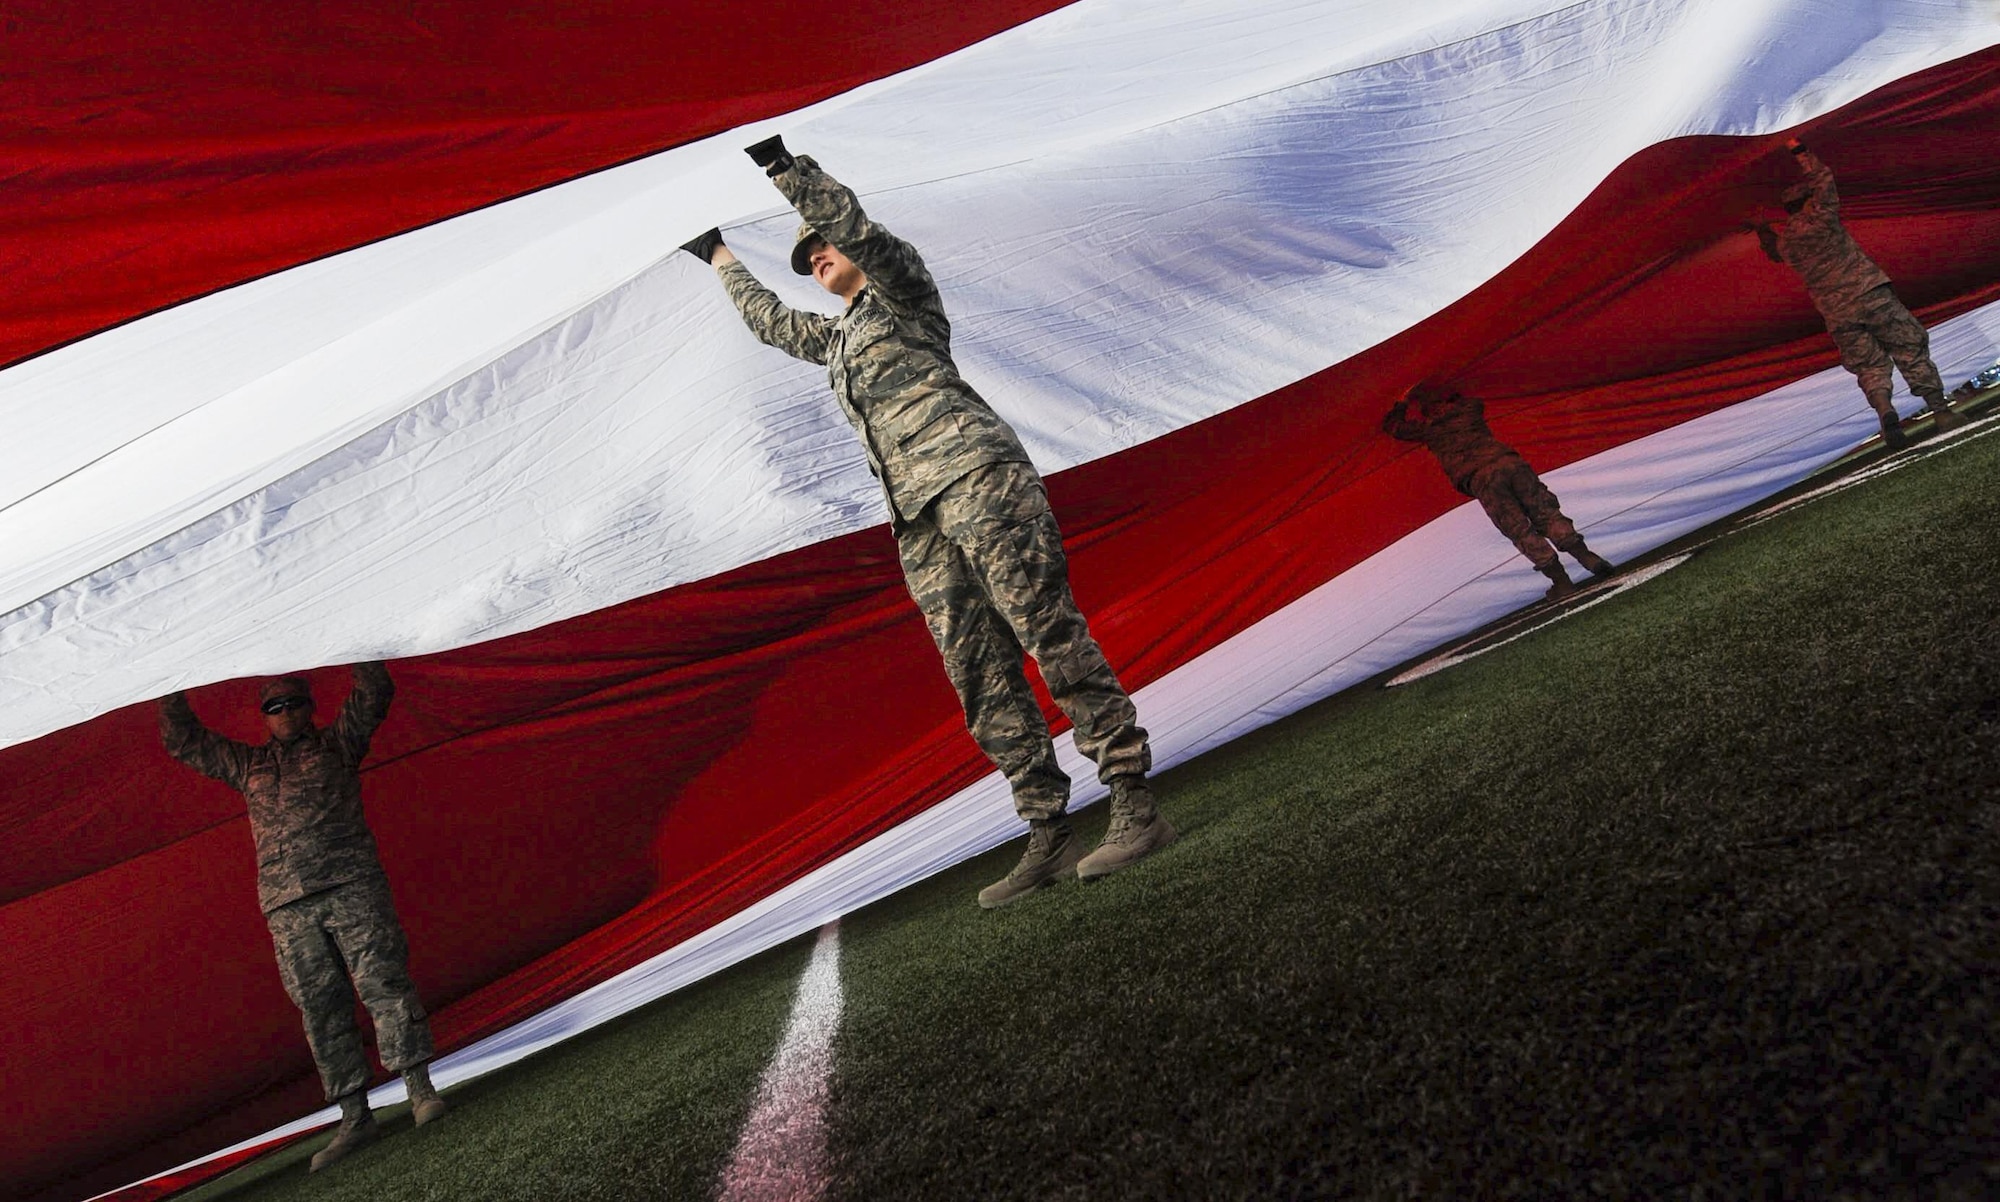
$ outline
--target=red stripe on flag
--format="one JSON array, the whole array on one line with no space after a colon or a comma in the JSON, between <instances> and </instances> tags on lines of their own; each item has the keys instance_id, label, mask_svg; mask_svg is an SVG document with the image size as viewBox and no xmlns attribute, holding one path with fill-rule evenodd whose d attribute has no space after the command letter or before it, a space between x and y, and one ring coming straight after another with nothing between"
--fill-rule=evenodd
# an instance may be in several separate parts
<instances>
[{"instance_id":1,"label":"red stripe on flag","mask_svg":"<svg viewBox=\"0 0 2000 1202\"><path fill-rule=\"evenodd\" d=\"M947 54L1052 10L1069 0L852 0L836 9L795 0L726 7L688 0L578 4L561 0L500 6L473 0L295 6L227 0L163 0L142 10L120 3L10 4L3 27L10 70L0 74L0 143L8 181L0 193L0 365L178 302L761 118L773 117Z\"/></svg>"}]
</instances>

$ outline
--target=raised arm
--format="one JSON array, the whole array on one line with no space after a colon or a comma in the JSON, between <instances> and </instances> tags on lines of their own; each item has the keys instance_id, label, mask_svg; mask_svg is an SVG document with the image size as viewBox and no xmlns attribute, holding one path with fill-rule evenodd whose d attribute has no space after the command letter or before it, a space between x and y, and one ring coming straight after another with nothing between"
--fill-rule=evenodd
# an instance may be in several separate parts
<instances>
[{"instance_id":1,"label":"raised arm","mask_svg":"<svg viewBox=\"0 0 2000 1202\"><path fill-rule=\"evenodd\" d=\"M820 364L826 363L832 323L826 316L790 308L765 286L724 247L718 257L717 270L729 295L749 329L761 341L797 358Z\"/></svg>"},{"instance_id":2,"label":"raised arm","mask_svg":"<svg viewBox=\"0 0 2000 1202\"><path fill-rule=\"evenodd\" d=\"M1399 401L1385 415L1381 423L1382 432L1401 441L1422 442L1422 427L1409 421L1407 417L1407 403Z\"/></svg>"},{"instance_id":3,"label":"raised arm","mask_svg":"<svg viewBox=\"0 0 2000 1202\"><path fill-rule=\"evenodd\" d=\"M774 137L747 149L812 229L846 256L867 276L870 285L891 297L920 304L936 296L936 286L916 249L868 218L854 193L822 170L810 156L793 157L785 151L780 139Z\"/></svg>"},{"instance_id":4,"label":"raised arm","mask_svg":"<svg viewBox=\"0 0 2000 1202\"><path fill-rule=\"evenodd\" d=\"M1811 199L1829 214L1839 215L1839 199L1832 171L1812 151L1794 141L1789 147L1798 164L1805 173L1807 183L1811 190Z\"/></svg>"},{"instance_id":5,"label":"raised arm","mask_svg":"<svg viewBox=\"0 0 2000 1202\"><path fill-rule=\"evenodd\" d=\"M783 304L776 295L762 285L723 243L719 229L714 227L679 247L717 270L730 297L749 329L759 340L800 359L819 364L825 364L832 321L821 315L795 310Z\"/></svg>"},{"instance_id":6,"label":"raised arm","mask_svg":"<svg viewBox=\"0 0 2000 1202\"><path fill-rule=\"evenodd\" d=\"M380 661L369 661L352 665L353 685L332 728L334 737L346 751L351 762L357 765L365 758L371 737L386 717L395 689L385 664Z\"/></svg>"},{"instance_id":7,"label":"raised arm","mask_svg":"<svg viewBox=\"0 0 2000 1202\"><path fill-rule=\"evenodd\" d=\"M217 734L204 726L195 714L184 692L176 692L159 699L159 722L162 740L168 753L187 766L241 790L251 747Z\"/></svg>"}]
</instances>

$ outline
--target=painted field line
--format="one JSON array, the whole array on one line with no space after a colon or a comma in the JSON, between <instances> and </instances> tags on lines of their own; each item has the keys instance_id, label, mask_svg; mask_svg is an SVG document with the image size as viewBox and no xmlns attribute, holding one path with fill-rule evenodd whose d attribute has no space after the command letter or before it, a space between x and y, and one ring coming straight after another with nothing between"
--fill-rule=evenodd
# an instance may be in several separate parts
<instances>
[{"instance_id":1,"label":"painted field line","mask_svg":"<svg viewBox=\"0 0 2000 1202\"><path fill-rule=\"evenodd\" d=\"M1544 620L1534 622L1507 637L1481 643L1467 649L1429 659L1388 680L1383 687L1396 687L1431 675L1511 643L1597 605L1630 588L1646 582L1685 562L1692 552L1673 556L1620 576L1595 596L1548 612Z\"/></svg>"},{"instance_id":2,"label":"painted field line","mask_svg":"<svg viewBox=\"0 0 2000 1202\"><path fill-rule=\"evenodd\" d=\"M1893 453L1866 467L1843 475L1819 487L1782 500L1733 525L1727 533L1764 522L1798 505L1819 499L1888 474L1929 458L1936 454L1960 448L1974 441L2000 432L2000 409L1969 421L1966 426L1933 436L1926 441Z\"/></svg>"},{"instance_id":3,"label":"painted field line","mask_svg":"<svg viewBox=\"0 0 2000 1202\"><path fill-rule=\"evenodd\" d=\"M762 1076L755 1101L717 1192L719 1202L815 1202L826 1194L829 1177L826 1114L835 1039L845 1005L839 977L838 919L822 926L808 966L802 975L790 1020L776 1053Z\"/></svg>"}]
</instances>

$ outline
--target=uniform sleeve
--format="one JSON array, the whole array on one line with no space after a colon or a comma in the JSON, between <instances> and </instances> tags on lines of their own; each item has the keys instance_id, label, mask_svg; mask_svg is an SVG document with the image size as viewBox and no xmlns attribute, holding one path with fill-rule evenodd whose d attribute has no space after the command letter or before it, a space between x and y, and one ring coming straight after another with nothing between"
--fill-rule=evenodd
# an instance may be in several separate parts
<instances>
[{"instance_id":1,"label":"uniform sleeve","mask_svg":"<svg viewBox=\"0 0 2000 1202\"><path fill-rule=\"evenodd\" d=\"M1797 161L1806 173L1806 182L1811 189L1811 200L1831 216L1839 213L1839 200L1832 171L1810 150L1801 150L1796 156Z\"/></svg>"},{"instance_id":2,"label":"uniform sleeve","mask_svg":"<svg viewBox=\"0 0 2000 1202\"><path fill-rule=\"evenodd\" d=\"M1407 417L1407 405L1399 402L1388 411L1381 424L1382 431L1391 437L1403 441L1422 442L1422 427L1409 421Z\"/></svg>"},{"instance_id":3,"label":"uniform sleeve","mask_svg":"<svg viewBox=\"0 0 2000 1202\"><path fill-rule=\"evenodd\" d=\"M722 264L717 270L731 298L749 329L761 341L797 358L819 364L826 363L831 321L824 316L793 309L782 303L776 295L762 285L740 261Z\"/></svg>"},{"instance_id":4,"label":"uniform sleeve","mask_svg":"<svg viewBox=\"0 0 2000 1202\"><path fill-rule=\"evenodd\" d=\"M166 750L177 760L195 770L241 790L250 750L248 746L215 733L201 723L183 692L176 692L160 699L159 708L160 730Z\"/></svg>"},{"instance_id":5,"label":"uniform sleeve","mask_svg":"<svg viewBox=\"0 0 2000 1202\"><path fill-rule=\"evenodd\" d=\"M871 286L896 299L920 305L936 296L936 286L916 249L867 217L854 193L824 172L810 156L796 157L793 167L774 178L775 184L812 228L851 260L867 276Z\"/></svg>"},{"instance_id":6,"label":"uniform sleeve","mask_svg":"<svg viewBox=\"0 0 2000 1202\"><path fill-rule=\"evenodd\" d=\"M353 764L358 765L365 758L372 735L386 717L395 689L386 667L380 660L354 664L352 668L353 685L333 726L334 737L346 752Z\"/></svg>"}]
</instances>

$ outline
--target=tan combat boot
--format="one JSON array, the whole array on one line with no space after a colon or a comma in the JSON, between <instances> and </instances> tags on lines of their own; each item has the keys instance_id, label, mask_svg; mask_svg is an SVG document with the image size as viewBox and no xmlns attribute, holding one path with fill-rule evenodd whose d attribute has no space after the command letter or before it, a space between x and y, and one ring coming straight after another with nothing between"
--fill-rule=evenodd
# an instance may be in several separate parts
<instances>
[{"instance_id":1,"label":"tan combat boot","mask_svg":"<svg viewBox=\"0 0 2000 1202\"><path fill-rule=\"evenodd\" d=\"M358 1090L339 1099L338 1103L342 1111L342 1118L332 1140L311 1158L310 1171L317 1172L335 1163L374 1140L378 1134L378 1128L368 1104L365 1090Z\"/></svg>"},{"instance_id":2,"label":"tan combat boot","mask_svg":"<svg viewBox=\"0 0 2000 1202\"><path fill-rule=\"evenodd\" d=\"M1008 904L1031 893L1037 888L1073 874L1082 850L1079 841L1074 838L1067 815L1058 815L1051 819L1031 819L1028 846L1021 859L1006 877L980 891L977 901L981 908L992 909Z\"/></svg>"},{"instance_id":3,"label":"tan combat boot","mask_svg":"<svg viewBox=\"0 0 2000 1202\"><path fill-rule=\"evenodd\" d=\"M1087 880L1109 875L1174 842L1178 834L1165 817L1159 814L1151 790L1142 775L1116 776L1111 781L1111 818L1108 831L1101 845L1077 864L1077 876Z\"/></svg>"},{"instance_id":4,"label":"tan combat boot","mask_svg":"<svg viewBox=\"0 0 2000 1202\"><path fill-rule=\"evenodd\" d=\"M1923 398L1934 418L1933 429L1940 433L1959 428L1967 424L1967 419L1950 409L1945 394L1941 392L1933 394L1924 394Z\"/></svg>"},{"instance_id":5,"label":"tan combat boot","mask_svg":"<svg viewBox=\"0 0 2000 1202\"><path fill-rule=\"evenodd\" d=\"M1577 587L1572 581L1560 562L1554 562L1536 569L1553 581L1543 596L1546 601L1556 601L1577 591Z\"/></svg>"},{"instance_id":6,"label":"tan combat boot","mask_svg":"<svg viewBox=\"0 0 2000 1202\"><path fill-rule=\"evenodd\" d=\"M1611 576L1617 571L1614 564L1579 543L1574 555L1579 563L1595 577L1604 578Z\"/></svg>"},{"instance_id":7,"label":"tan combat boot","mask_svg":"<svg viewBox=\"0 0 2000 1202\"><path fill-rule=\"evenodd\" d=\"M411 1066L404 1071L403 1077L409 1096L414 1124L420 1127L442 1117L448 1108L436 1091L430 1079L427 1062Z\"/></svg>"},{"instance_id":8,"label":"tan combat boot","mask_svg":"<svg viewBox=\"0 0 2000 1202\"><path fill-rule=\"evenodd\" d=\"M1891 451L1902 450L1907 444L1907 438L1902 431L1900 419L1893 409L1885 411L1878 410L1878 416L1885 446Z\"/></svg>"}]
</instances>

